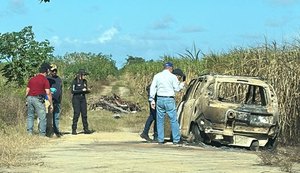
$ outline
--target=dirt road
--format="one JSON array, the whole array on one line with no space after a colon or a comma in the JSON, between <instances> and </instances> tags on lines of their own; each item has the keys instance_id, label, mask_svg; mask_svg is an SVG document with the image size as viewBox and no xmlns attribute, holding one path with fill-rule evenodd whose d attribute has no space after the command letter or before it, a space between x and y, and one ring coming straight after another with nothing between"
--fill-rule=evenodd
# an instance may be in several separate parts
<instances>
[{"instance_id":1,"label":"dirt road","mask_svg":"<svg viewBox=\"0 0 300 173\"><path fill-rule=\"evenodd\" d=\"M34 151L40 153L40 164L27 167L5 169L0 171L5 172L41 172L45 173L56 172L83 172L87 173L92 172L179 172L199 172L228 173L236 172L243 173L277 173L282 171L277 167L260 166L258 156L253 152L242 150L224 149L209 147L189 146L185 145L181 146L175 146L169 142L163 145L152 143L147 143L140 139L139 135L135 133L123 132L118 132L110 133L104 132L102 133L96 133L89 135L80 134L75 136L73 135L65 135L61 138L50 138L48 144Z\"/></svg>"}]
</instances>

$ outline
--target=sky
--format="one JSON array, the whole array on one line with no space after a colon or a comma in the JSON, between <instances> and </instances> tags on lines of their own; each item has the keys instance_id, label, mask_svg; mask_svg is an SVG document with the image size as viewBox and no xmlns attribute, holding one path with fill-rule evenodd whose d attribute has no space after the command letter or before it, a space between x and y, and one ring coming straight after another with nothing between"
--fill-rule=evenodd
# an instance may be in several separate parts
<instances>
[{"instance_id":1,"label":"sky","mask_svg":"<svg viewBox=\"0 0 300 173\"><path fill-rule=\"evenodd\" d=\"M54 55L63 55L74 52L99 53L106 55L111 55L117 66L122 67L126 62L127 56L141 57L147 60L157 60L166 55L173 56L186 53L186 50L192 50L194 45L203 53L225 53L237 47L255 47L268 41L269 42L285 43L299 38L300 28L300 0L52 0L48 3L42 3L38 0L0 0L0 33L18 32L27 26L32 26L37 41L49 40L51 45L55 48Z\"/></svg>"}]
</instances>

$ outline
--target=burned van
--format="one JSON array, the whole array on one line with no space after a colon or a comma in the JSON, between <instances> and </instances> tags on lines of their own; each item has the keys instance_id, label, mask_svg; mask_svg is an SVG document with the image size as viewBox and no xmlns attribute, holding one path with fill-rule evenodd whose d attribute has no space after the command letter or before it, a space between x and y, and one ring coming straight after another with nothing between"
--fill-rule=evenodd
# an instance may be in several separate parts
<instances>
[{"instance_id":1,"label":"burned van","mask_svg":"<svg viewBox=\"0 0 300 173\"><path fill-rule=\"evenodd\" d=\"M248 147L252 150L256 150L260 147L271 148L275 146L275 142L279 132L278 115L279 117L277 96L270 84L256 77L251 77L219 75L204 75L192 80L188 86L186 92L178 106L178 119L180 126L182 137L190 142L217 143L225 145Z\"/></svg>"}]
</instances>

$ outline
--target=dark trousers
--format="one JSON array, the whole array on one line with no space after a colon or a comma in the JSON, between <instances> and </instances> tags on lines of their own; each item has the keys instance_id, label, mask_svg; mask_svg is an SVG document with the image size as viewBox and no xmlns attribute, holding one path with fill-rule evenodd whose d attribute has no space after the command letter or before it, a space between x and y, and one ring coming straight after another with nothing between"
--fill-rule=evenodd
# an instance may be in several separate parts
<instances>
[{"instance_id":1,"label":"dark trousers","mask_svg":"<svg viewBox=\"0 0 300 173\"><path fill-rule=\"evenodd\" d=\"M77 127L77 123L80 115L81 113L82 122L84 131L88 130L87 113L87 104L85 95L76 95L74 94L72 99L72 103L74 112L73 119L72 130L76 131Z\"/></svg>"},{"instance_id":2,"label":"dark trousers","mask_svg":"<svg viewBox=\"0 0 300 173\"><path fill-rule=\"evenodd\" d=\"M59 127L60 111L61 110L60 103L59 103L55 101L53 101L53 130L55 134L59 134L60 132Z\"/></svg>"},{"instance_id":3,"label":"dark trousers","mask_svg":"<svg viewBox=\"0 0 300 173\"><path fill-rule=\"evenodd\" d=\"M150 114L147 119L145 125L143 132L143 134L149 135L148 134L148 133L150 129L152 122L154 122L154 137L157 137L157 131L156 116L156 110L151 108L151 104L149 101L149 110L150 108L149 112Z\"/></svg>"}]
</instances>

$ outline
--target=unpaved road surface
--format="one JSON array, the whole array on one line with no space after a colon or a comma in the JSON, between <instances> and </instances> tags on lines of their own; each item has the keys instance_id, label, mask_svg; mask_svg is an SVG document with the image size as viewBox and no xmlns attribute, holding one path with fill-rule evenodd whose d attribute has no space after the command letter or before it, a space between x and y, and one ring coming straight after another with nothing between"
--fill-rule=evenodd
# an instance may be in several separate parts
<instances>
[{"instance_id":1,"label":"unpaved road surface","mask_svg":"<svg viewBox=\"0 0 300 173\"><path fill-rule=\"evenodd\" d=\"M180 146L174 146L171 142L161 145L154 143L147 143L142 140L137 133L121 132L115 132L111 133L105 132L100 132L89 135L80 134L78 135L65 135L60 138L51 138L48 143L33 151L40 154L40 164L26 167L21 167L5 169L0 168L0 172L28 172L57 173L68 172L72 173L77 172L93 173L94 172L150 172L158 173L177 172L188 172L231 173L235 172L242 173L277 173L281 172L279 167L259 166L259 159L254 152L244 150L230 149L223 149L211 147L190 146L186 145Z\"/></svg>"}]
</instances>

